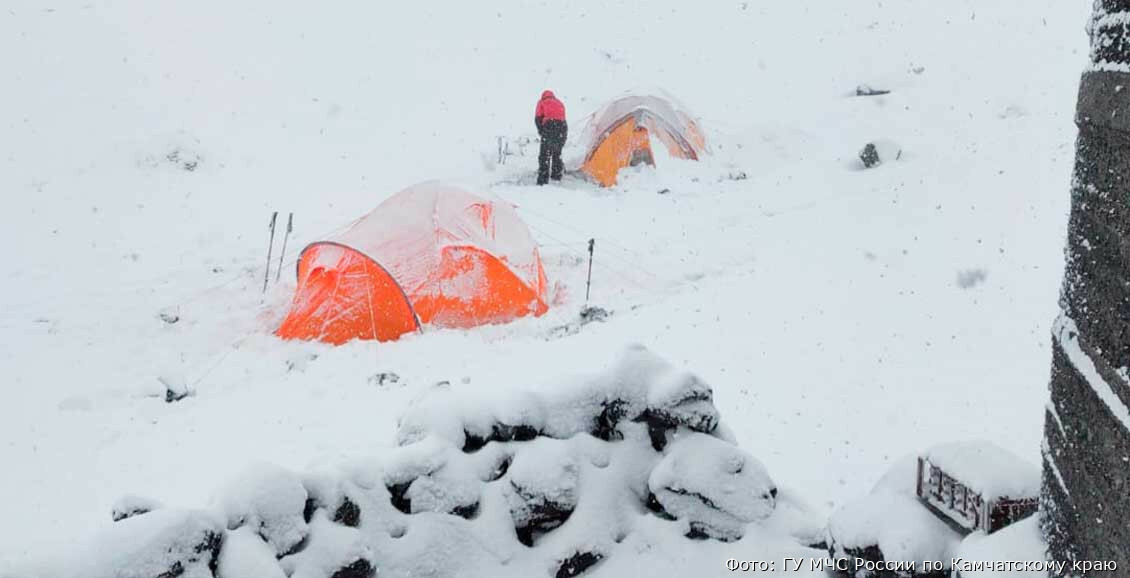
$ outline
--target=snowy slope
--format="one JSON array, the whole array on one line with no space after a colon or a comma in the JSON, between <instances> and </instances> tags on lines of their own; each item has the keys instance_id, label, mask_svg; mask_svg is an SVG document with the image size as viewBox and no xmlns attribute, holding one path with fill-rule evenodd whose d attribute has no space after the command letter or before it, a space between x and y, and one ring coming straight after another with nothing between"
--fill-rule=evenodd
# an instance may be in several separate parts
<instances>
[{"instance_id":1,"label":"snowy slope","mask_svg":"<svg viewBox=\"0 0 1130 578\"><path fill-rule=\"evenodd\" d=\"M202 505L217 484L256 459L298 469L385 450L393 444L396 417L421 389L443 379L468 390L549 379L609 364L611 352L637 341L706 378L740 445L761 459L777 479L826 510L866 491L896 457L950 439L987 438L1035 463L1045 398L1049 336L1059 281L1072 145L1075 81L1084 61L1087 2L999 1L609 3L341 3L317 9L295 3L198 1L187 5L130 1L10 0L0 12L0 66L9 74L0 108L0 238L8 249L0 324L0 464L0 495L9 496L0 519L0 566L64 546L109 524L111 506L131 492L186 506ZM346 224L398 190L431 177L453 179L513 201L541 244L551 283L560 283L559 303L543 318L469 331L434 331L390 344L355 343L342 347L280 342L268 334L285 310L293 274L260 296L270 211L297 213L287 264L304 244ZM701 115L716 154L699 164L661 159L659 169L626 176L616 189L599 190L573 179L546 189L529 186L533 155L494 165L496 137L529 135L535 96L550 87L563 98L576 136L586 115L622 89L661 85ZM584 300L584 243L597 238L592 300L615 314L574 336L550 339L553 328L573 318ZM899 143L904 156L872 171L858 171L854 154L877 137ZM177 404L164 404L158 376L190 383L196 394ZM883 97L848 97L861 82L894 91ZM401 381L377 386L370 375L396 371ZM157 318L165 308L181 316L174 326Z\"/></svg>"}]
</instances>

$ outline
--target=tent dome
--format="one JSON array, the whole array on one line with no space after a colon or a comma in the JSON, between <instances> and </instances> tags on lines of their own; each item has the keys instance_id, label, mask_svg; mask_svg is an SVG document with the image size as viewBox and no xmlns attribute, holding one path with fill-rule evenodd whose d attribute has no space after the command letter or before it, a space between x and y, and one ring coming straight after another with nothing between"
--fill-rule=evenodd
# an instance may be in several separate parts
<instances>
[{"instance_id":1,"label":"tent dome","mask_svg":"<svg viewBox=\"0 0 1130 578\"><path fill-rule=\"evenodd\" d=\"M586 155L581 169L603 186L615 185L619 169L640 163L655 164L649 141L653 136L663 143L673 157L697 160L707 151L705 138L696 121L683 107L669 97L641 94L629 94L609 102L592 115L583 137L586 144Z\"/></svg>"},{"instance_id":2,"label":"tent dome","mask_svg":"<svg viewBox=\"0 0 1130 578\"><path fill-rule=\"evenodd\" d=\"M537 245L511 205L499 200L483 198L446 183L426 182L394 194L337 236L310 244L303 251L297 264L298 286L288 315L276 332L279 337L318 340L339 344L354 339L393 340L424 325L460 328L507 321L526 315L540 315L547 310L545 276Z\"/></svg>"}]
</instances>

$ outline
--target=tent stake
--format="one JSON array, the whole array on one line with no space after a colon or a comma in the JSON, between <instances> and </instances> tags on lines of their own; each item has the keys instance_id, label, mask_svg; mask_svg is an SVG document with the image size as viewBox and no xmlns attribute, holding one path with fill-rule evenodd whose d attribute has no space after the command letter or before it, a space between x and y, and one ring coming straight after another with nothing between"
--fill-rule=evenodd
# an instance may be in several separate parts
<instances>
[{"instance_id":1,"label":"tent stake","mask_svg":"<svg viewBox=\"0 0 1130 578\"><path fill-rule=\"evenodd\" d=\"M284 261L288 238L293 229L293 211L288 216L288 221L286 230L284 235L284 239L279 259L278 269L276 276L276 283L281 279L281 271Z\"/></svg>"},{"instance_id":2,"label":"tent stake","mask_svg":"<svg viewBox=\"0 0 1130 578\"><path fill-rule=\"evenodd\" d=\"M588 272L586 284L586 292L585 305L588 305L591 282L591 277L593 257L594 245L595 239L590 238L588 245L589 259Z\"/></svg>"},{"instance_id":3,"label":"tent stake","mask_svg":"<svg viewBox=\"0 0 1130 578\"><path fill-rule=\"evenodd\" d=\"M278 213L276 210L272 215L269 226L270 230L270 238L268 250L265 274L264 281L263 292L265 294L269 280L269 273L275 228Z\"/></svg>"}]
</instances>

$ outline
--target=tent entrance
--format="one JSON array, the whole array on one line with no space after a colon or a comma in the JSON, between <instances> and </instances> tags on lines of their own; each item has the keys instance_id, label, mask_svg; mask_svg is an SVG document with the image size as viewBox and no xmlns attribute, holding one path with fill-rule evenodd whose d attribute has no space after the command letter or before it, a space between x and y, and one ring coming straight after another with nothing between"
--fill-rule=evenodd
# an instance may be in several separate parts
<instances>
[{"instance_id":1,"label":"tent entrance","mask_svg":"<svg viewBox=\"0 0 1130 578\"><path fill-rule=\"evenodd\" d=\"M340 345L352 339L389 341L421 328L416 314L402 289L383 266L362 253L344 245L321 241L305 248L298 262L298 286L288 315L276 332L279 337L290 339L317 340Z\"/></svg>"}]
</instances>

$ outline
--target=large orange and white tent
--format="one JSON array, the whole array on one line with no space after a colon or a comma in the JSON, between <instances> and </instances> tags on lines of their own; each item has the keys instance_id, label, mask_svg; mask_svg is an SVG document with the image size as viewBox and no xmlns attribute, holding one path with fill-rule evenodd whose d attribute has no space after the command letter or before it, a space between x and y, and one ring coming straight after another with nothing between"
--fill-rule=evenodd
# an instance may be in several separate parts
<instances>
[{"instance_id":1,"label":"large orange and white tent","mask_svg":"<svg viewBox=\"0 0 1130 578\"><path fill-rule=\"evenodd\" d=\"M459 328L503 322L527 315L540 315L547 310L546 279L536 243L512 206L502 201L476 196L458 187L436 182L415 185L390 197L343 232L331 238L312 243L303 250L297 265L298 284L289 313L275 333L281 337L341 344L353 339L393 340L424 325Z\"/></svg>"},{"instance_id":2,"label":"large orange and white tent","mask_svg":"<svg viewBox=\"0 0 1130 578\"><path fill-rule=\"evenodd\" d=\"M628 94L610 102L594 113L585 131L586 153L581 169L604 187L616 184L618 172L623 168L642 163L655 165L650 142L653 136L663 144L672 157L697 160L707 151L705 136L692 115L670 97L645 94Z\"/></svg>"}]
</instances>

